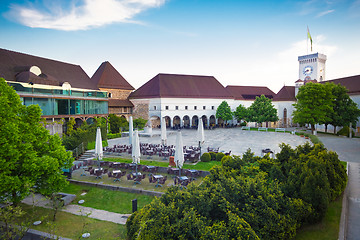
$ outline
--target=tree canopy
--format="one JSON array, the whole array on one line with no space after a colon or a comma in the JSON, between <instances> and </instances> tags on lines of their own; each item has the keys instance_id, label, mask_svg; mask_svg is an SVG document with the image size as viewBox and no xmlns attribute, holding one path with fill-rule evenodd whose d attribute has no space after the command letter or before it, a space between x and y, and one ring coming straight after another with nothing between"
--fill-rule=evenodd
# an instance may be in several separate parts
<instances>
[{"instance_id":1,"label":"tree canopy","mask_svg":"<svg viewBox=\"0 0 360 240\"><path fill-rule=\"evenodd\" d=\"M331 91L334 97L334 103L333 112L330 113L330 121L326 122L334 126L334 133L336 133L336 126L348 126L351 122L355 127L357 121L360 116L360 111L358 108L356 103L352 100L348 94L348 90L343 86L339 84L335 85L336 84L330 84Z\"/></svg>"},{"instance_id":2,"label":"tree canopy","mask_svg":"<svg viewBox=\"0 0 360 240\"><path fill-rule=\"evenodd\" d=\"M340 162L336 153L327 151L322 145L311 145L307 143L294 149L282 143L280 152L274 160L267 155L263 157L256 157L250 150L242 156L223 156L221 166L214 166L210 171L210 175L204 178L200 187L190 184L187 189L182 190L177 186L172 187L162 196L132 215L126 223L128 239L275 239L293 239L298 228L304 224L320 221L324 215L330 202L339 196L345 188L347 179L346 170Z\"/></svg>"},{"instance_id":3,"label":"tree canopy","mask_svg":"<svg viewBox=\"0 0 360 240\"><path fill-rule=\"evenodd\" d=\"M256 97L255 101L252 104L248 109L248 116L245 120L252 122L260 123L265 122L274 122L278 120L277 111L272 104L272 100L268 98L267 98L263 95L259 96L261 97Z\"/></svg>"},{"instance_id":4,"label":"tree canopy","mask_svg":"<svg viewBox=\"0 0 360 240\"><path fill-rule=\"evenodd\" d=\"M73 160L71 152L67 152L62 144L59 135L50 135L49 131L45 129L43 121L41 117L41 108L37 105L26 106L22 105L20 98L12 88L8 86L4 79L0 77L0 129L1 127L0 136L0 202L11 202L16 205L29 194L32 189L43 194L49 195L60 190L67 182L63 173L62 168L70 168Z\"/></svg>"},{"instance_id":5,"label":"tree canopy","mask_svg":"<svg viewBox=\"0 0 360 240\"><path fill-rule=\"evenodd\" d=\"M232 112L230 107L226 101L222 101L222 102L218 107L216 111L216 118L220 118L224 120L225 122L231 120L232 120L233 113Z\"/></svg>"},{"instance_id":6,"label":"tree canopy","mask_svg":"<svg viewBox=\"0 0 360 240\"><path fill-rule=\"evenodd\" d=\"M298 101L292 105L296 108L293 112L293 122L301 124L310 124L313 132L316 124L323 124L330 121L331 119L330 117L333 112L334 101L334 97L332 93L328 84L312 83L310 82L300 88L298 93L296 97Z\"/></svg>"},{"instance_id":7,"label":"tree canopy","mask_svg":"<svg viewBox=\"0 0 360 240\"><path fill-rule=\"evenodd\" d=\"M236 109L234 113L234 115L239 123L242 119L243 120L247 119L248 113L248 112L246 108L246 107L241 104L236 108Z\"/></svg>"}]
</instances>

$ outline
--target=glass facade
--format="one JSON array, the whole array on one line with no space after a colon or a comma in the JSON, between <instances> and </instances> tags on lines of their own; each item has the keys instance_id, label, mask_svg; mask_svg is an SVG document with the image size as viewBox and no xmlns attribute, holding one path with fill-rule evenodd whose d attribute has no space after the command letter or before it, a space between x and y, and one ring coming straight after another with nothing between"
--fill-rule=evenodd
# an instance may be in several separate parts
<instances>
[{"instance_id":1,"label":"glass facade","mask_svg":"<svg viewBox=\"0 0 360 240\"><path fill-rule=\"evenodd\" d=\"M17 83L9 83L9 85L14 87L18 94L24 93L29 94L35 94L44 96L44 98L36 96L25 96L21 97L22 103L27 106L30 105L35 104L39 105L42 111L42 116L51 115L83 115L104 114L108 114L108 101L100 101L93 98L107 99L107 93L99 91L78 91L68 90L40 88L31 88L25 87L21 84ZM69 99L63 99L64 95L69 96ZM57 98L56 94L57 95L63 95L62 98ZM93 99L86 99L87 97L91 97ZM85 99L76 99L80 97Z\"/></svg>"}]
</instances>

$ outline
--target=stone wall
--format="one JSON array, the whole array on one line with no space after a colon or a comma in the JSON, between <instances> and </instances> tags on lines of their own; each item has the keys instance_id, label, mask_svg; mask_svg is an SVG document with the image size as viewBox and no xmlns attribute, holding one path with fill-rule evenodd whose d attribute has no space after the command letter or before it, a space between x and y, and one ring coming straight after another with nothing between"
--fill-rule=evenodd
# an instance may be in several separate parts
<instances>
[{"instance_id":1,"label":"stone wall","mask_svg":"<svg viewBox=\"0 0 360 240\"><path fill-rule=\"evenodd\" d=\"M104 88L100 88L101 91L108 91L106 92L111 93L111 98L117 99L121 99L123 100L127 99L130 94L133 91L131 90L115 89Z\"/></svg>"},{"instance_id":2,"label":"stone wall","mask_svg":"<svg viewBox=\"0 0 360 240\"><path fill-rule=\"evenodd\" d=\"M149 119L149 101L142 100L142 101L135 100L131 100L134 106L132 115L134 119L138 118Z\"/></svg>"}]
</instances>

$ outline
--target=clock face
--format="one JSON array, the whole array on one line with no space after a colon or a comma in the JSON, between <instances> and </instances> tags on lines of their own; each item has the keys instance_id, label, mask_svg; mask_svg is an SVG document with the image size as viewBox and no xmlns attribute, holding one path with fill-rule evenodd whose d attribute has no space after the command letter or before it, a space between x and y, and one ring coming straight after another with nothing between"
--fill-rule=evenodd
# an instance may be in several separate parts
<instances>
[{"instance_id":1,"label":"clock face","mask_svg":"<svg viewBox=\"0 0 360 240\"><path fill-rule=\"evenodd\" d=\"M313 67L311 66L306 66L305 68L304 66L303 73L303 74L307 76L311 75L313 71Z\"/></svg>"}]
</instances>

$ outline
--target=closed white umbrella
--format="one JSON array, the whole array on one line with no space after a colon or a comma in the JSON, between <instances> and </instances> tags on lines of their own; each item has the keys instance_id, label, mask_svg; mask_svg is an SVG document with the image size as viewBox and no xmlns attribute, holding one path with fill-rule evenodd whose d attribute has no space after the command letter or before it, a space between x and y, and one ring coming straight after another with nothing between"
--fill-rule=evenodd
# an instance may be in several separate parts
<instances>
[{"instance_id":1,"label":"closed white umbrella","mask_svg":"<svg viewBox=\"0 0 360 240\"><path fill-rule=\"evenodd\" d=\"M139 164L140 162L140 143L139 139L138 130L135 130L133 137L132 150L132 155L133 163Z\"/></svg>"},{"instance_id":2,"label":"closed white umbrella","mask_svg":"<svg viewBox=\"0 0 360 240\"><path fill-rule=\"evenodd\" d=\"M162 145L166 145L167 141L166 125L165 119L164 116L161 120L161 143Z\"/></svg>"},{"instance_id":3,"label":"closed white umbrella","mask_svg":"<svg viewBox=\"0 0 360 240\"><path fill-rule=\"evenodd\" d=\"M129 118L129 144L132 144L133 132L133 120L131 115Z\"/></svg>"},{"instance_id":4,"label":"closed white umbrella","mask_svg":"<svg viewBox=\"0 0 360 240\"><path fill-rule=\"evenodd\" d=\"M202 118L200 118L197 131L197 138L200 146L201 145L205 142L204 130Z\"/></svg>"},{"instance_id":5,"label":"closed white umbrella","mask_svg":"<svg viewBox=\"0 0 360 240\"><path fill-rule=\"evenodd\" d=\"M200 155L201 157L201 147L205 141L204 130L202 118L200 118L198 125L197 135L198 143L199 143Z\"/></svg>"},{"instance_id":6,"label":"closed white umbrella","mask_svg":"<svg viewBox=\"0 0 360 240\"><path fill-rule=\"evenodd\" d=\"M98 164L100 168L100 160L102 159L103 155L103 153L102 140L100 127L98 127L97 130L96 134L95 149L95 156L98 160Z\"/></svg>"},{"instance_id":7,"label":"closed white umbrella","mask_svg":"<svg viewBox=\"0 0 360 240\"><path fill-rule=\"evenodd\" d=\"M133 138L132 149L132 162L136 164L136 178L137 176L137 164L141 163L140 162L140 143L139 139L138 130L135 130Z\"/></svg>"},{"instance_id":8,"label":"closed white umbrella","mask_svg":"<svg viewBox=\"0 0 360 240\"><path fill-rule=\"evenodd\" d=\"M177 168L179 168L179 175L181 175L181 169L183 165L184 161L183 145L182 136L181 132L179 131L178 130L176 140L176 144L174 160L176 164Z\"/></svg>"}]
</instances>

